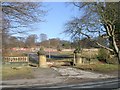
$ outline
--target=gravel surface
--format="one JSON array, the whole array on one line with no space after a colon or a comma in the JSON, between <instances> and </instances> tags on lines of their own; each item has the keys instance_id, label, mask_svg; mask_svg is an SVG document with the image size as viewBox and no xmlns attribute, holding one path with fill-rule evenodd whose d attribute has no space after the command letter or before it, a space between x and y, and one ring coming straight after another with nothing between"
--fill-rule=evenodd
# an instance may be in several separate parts
<instances>
[{"instance_id":1,"label":"gravel surface","mask_svg":"<svg viewBox=\"0 0 120 90\"><path fill-rule=\"evenodd\" d=\"M96 73L91 72L78 69L70 67L61 67L59 68L53 67L53 69L60 73L61 76L65 76L73 78L89 78L96 79L100 78L98 79L102 78L100 79L105 78L113 78L117 76L112 75L108 75L104 74Z\"/></svg>"},{"instance_id":2,"label":"gravel surface","mask_svg":"<svg viewBox=\"0 0 120 90\"><path fill-rule=\"evenodd\" d=\"M32 68L32 72L34 76L34 78L32 79L24 79L14 80L2 81L2 85L24 85L22 86L31 85L42 85L57 84L58 82L58 84L62 83L60 84L69 83L75 83L94 80L98 79L113 78L117 76L111 75L107 75L96 73L85 71L78 69L66 66L61 66L63 67L55 68L57 67L47 68Z\"/></svg>"}]
</instances>

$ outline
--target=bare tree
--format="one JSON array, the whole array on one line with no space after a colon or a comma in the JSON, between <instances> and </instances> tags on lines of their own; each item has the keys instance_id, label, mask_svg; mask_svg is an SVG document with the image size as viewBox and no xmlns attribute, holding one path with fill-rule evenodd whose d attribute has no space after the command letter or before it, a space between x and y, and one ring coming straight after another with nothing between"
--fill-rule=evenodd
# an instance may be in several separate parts
<instances>
[{"instance_id":1,"label":"bare tree","mask_svg":"<svg viewBox=\"0 0 120 90\"><path fill-rule=\"evenodd\" d=\"M19 34L17 33L21 34L21 33L23 34L31 30L23 29L25 27L30 28L30 24L33 24L35 22L40 22L44 21L43 18L43 17L46 13L47 12L43 10L43 8L42 3L36 2L1 2L2 10L1 9L2 17L2 35L3 39L2 41L3 51L4 51L6 47L7 49L8 44L9 36L16 34Z\"/></svg>"},{"instance_id":2,"label":"bare tree","mask_svg":"<svg viewBox=\"0 0 120 90\"><path fill-rule=\"evenodd\" d=\"M115 32L120 30L119 29L118 27L117 29L117 22L119 22L118 19L119 6L119 2L92 2L94 3L88 2L90 3L86 2L81 3L83 2L76 3L78 2L73 2L75 3L71 3L75 6L78 7L79 10L81 10L81 9L85 11L84 15L83 16L78 18L79 17L72 19L74 20L70 20L67 24L66 22L66 27L65 32L71 34L73 38L74 37L80 34L84 35L84 37L90 38L91 41L94 37L98 36L103 38L107 38L109 40L109 44L113 46L111 47L107 47L103 45L97 41L95 43L101 47L115 53L118 57L119 62L120 64L119 49L117 45L116 40L117 39L116 36Z\"/></svg>"},{"instance_id":3,"label":"bare tree","mask_svg":"<svg viewBox=\"0 0 120 90\"><path fill-rule=\"evenodd\" d=\"M47 35L43 33L41 33L40 36L40 40L41 42L47 40Z\"/></svg>"},{"instance_id":4,"label":"bare tree","mask_svg":"<svg viewBox=\"0 0 120 90\"><path fill-rule=\"evenodd\" d=\"M42 9L42 5L41 3L31 2L2 2L2 14L3 22L4 24L5 22L5 26L3 23L3 31L4 29L8 29L8 27L10 32L11 27L12 28L16 28L16 29L12 30L14 29L11 30L13 34L14 32L14 34L16 33L20 33L25 32L27 31L22 31L18 30L17 28L21 27L25 27L34 22L40 21L44 20L41 18L45 15L45 11L42 10L41 7Z\"/></svg>"},{"instance_id":5,"label":"bare tree","mask_svg":"<svg viewBox=\"0 0 120 90\"><path fill-rule=\"evenodd\" d=\"M33 34L31 35L30 35L27 37L25 42L27 47L34 47L36 43L37 35Z\"/></svg>"}]
</instances>

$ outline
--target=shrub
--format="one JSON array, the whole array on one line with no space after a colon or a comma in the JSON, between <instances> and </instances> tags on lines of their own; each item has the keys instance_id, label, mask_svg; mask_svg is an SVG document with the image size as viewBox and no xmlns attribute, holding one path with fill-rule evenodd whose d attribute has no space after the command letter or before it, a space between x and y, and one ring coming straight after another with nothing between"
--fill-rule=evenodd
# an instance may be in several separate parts
<instances>
[{"instance_id":1,"label":"shrub","mask_svg":"<svg viewBox=\"0 0 120 90\"><path fill-rule=\"evenodd\" d=\"M109 52L107 50L100 48L102 49L99 49L97 57L98 59L99 60L103 62L106 62L106 64L109 57Z\"/></svg>"},{"instance_id":2,"label":"shrub","mask_svg":"<svg viewBox=\"0 0 120 90\"><path fill-rule=\"evenodd\" d=\"M114 55L109 55L111 56L107 59L107 63L112 64L118 64L118 58Z\"/></svg>"},{"instance_id":3,"label":"shrub","mask_svg":"<svg viewBox=\"0 0 120 90\"><path fill-rule=\"evenodd\" d=\"M111 53L105 49L100 49L98 52L98 53L97 57L99 61L105 62L109 64L118 64L118 61L116 56L115 55L111 55Z\"/></svg>"},{"instance_id":4,"label":"shrub","mask_svg":"<svg viewBox=\"0 0 120 90\"><path fill-rule=\"evenodd\" d=\"M57 51L62 51L62 47L58 45L57 47Z\"/></svg>"},{"instance_id":5,"label":"shrub","mask_svg":"<svg viewBox=\"0 0 120 90\"><path fill-rule=\"evenodd\" d=\"M40 51L44 51L44 47L40 47Z\"/></svg>"},{"instance_id":6,"label":"shrub","mask_svg":"<svg viewBox=\"0 0 120 90\"><path fill-rule=\"evenodd\" d=\"M39 55L45 55L46 54L44 50L44 48L40 48L40 50L36 53Z\"/></svg>"}]
</instances>

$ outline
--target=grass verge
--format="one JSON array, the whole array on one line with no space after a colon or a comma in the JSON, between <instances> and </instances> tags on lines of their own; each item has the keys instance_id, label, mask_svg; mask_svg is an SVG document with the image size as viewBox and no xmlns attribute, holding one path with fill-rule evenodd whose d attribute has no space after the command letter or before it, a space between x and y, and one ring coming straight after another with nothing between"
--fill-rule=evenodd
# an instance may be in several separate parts
<instances>
[{"instance_id":1,"label":"grass verge","mask_svg":"<svg viewBox=\"0 0 120 90\"><path fill-rule=\"evenodd\" d=\"M103 73L107 73L115 71L120 71L120 69L117 67L120 67L120 65L106 64L98 64L100 65L96 64L89 64L85 65L81 65L77 66L74 67L82 70L93 71Z\"/></svg>"},{"instance_id":2,"label":"grass verge","mask_svg":"<svg viewBox=\"0 0 120 90\"><path fill-rule=\"evenodd\" d=\"M31 73L31 68L27 67L13 67L7 66L3 66L2 69L2 80L8 80L21 79L26 79L24 78L28 79L33 78L32 71Z\"/></svg>"}]
</instances>

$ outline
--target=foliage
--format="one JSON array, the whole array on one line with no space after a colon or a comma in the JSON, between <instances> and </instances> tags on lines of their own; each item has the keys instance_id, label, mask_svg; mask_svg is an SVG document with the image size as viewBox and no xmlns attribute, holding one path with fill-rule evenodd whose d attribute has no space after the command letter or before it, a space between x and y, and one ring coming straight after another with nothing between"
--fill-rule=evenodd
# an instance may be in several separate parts
<instances>
[{"instance_id":1,"label":"foliage","mask_svg":"<svg viewBox=\"0 0 120 90\"><path fill-rule=\"evenodd\" d=\"M82 49L81 56L89 59L97 59L96 56L98 55L98 51L96 51L98 50L94 51L94 47L92 50L92 48L87 50L83 49L83 51Z\"/></svg>"},{"instance_id":2,"label":"foliage","mask_svg":"<svg viewBox=\"0 0 120 90\"><path fill-rule=\"evenodd\" d=\"M3 55L13 53L13 57L15 54L15 56L19 54L20 53L22 52L16 52L16 53L11 51L10 49L15 48L25 48L23 47L27 48L34 47L36 45L36 41L37 35L36 34L32 34L27 37L25 38L20 37L10 36L6 39L6 40L2 42L3 46L2 49L3 47ZM5 51L5 49L6 49L6 50ZM9 50L9 51L8 52L8 50Z\"/></svg>"},{"instance_id":3,"label":"foliage","mask_svg":"<svg viewBox=\"0 0 120 90\"><path fill-rule=\"evenodd\" d=\"M40 46L43 46L49 48L57 48L57 47L60 43L60 39L58 38L54 38L40 42Z\"/></svg>"},{"instance_id":4,"label":"foliage","mask_svg":"<svg viewBox=\"0 0 120 90\"><path fill-rule=\"evenodd\" d=\"M62 51L62 48L59 44L57 47L57 51Z\"/></svg>"},{"instance_id":5,"label":"foliage","mask_svg":"<svg viewBox=\"0 0 120 90\"><path fill-rule=\"evenodd\" d=\"M28 47L34 47L36 43L37 35L36 34L32 34L28 36L25 41L25 46Z\"/></svg>"},{"instance_id":6,"label":"foliage","mask_svg":"<svg viewBox=\"0 0 120 90\"><path fill-rule=\"evenodd\" d=\"M45 55L46 54L43 48L39 48L41 49L36 53L39 55Z\"/></svg>"},{"instance_id":7,"label":"foliage","mask_svg":"<svg viewBox=\"0 0 120 90\"><path fill-rule=\"evenodd\" d=\"M118 58L114 55L109 55L111 56L107 59L107 63L110 64L118 64Z\"/></svg>"},{"instance_id":8,"label":"foliage","mask_svg":"<svg viewBox=\"0 0 120 90\"><path fill-rule=\"evenodd\" d=\"M109 54L107 50L101 48L100 50L99 48L98 55L97 56L98 60L105 62L107 62L107 60L109 56Z\"/></svg>"},{"instance_id":9,"label":"foliage","mask_svg":"<svg viewBox=\"0 0 120 90\"><path fill-rule=\"evenodd\" d=\"M61 40L62 48L68 49L71 48L71 43L69 41Z\"/></svg>"},{"instance_id":10,"label":"foliage","mask_svg":"<svg viewBox=\"0 0 120 90\"><path fill-rule=\"evenodd\" d=\"M44 47L40 47L40 51L44 51Z\"/></svg>"},{"instance_id":11,"label":"foliage","mask_svg":"<svg viewBox=\"0 0 120 90\"><path fill-rule=\"evenodd\" d=\"M61 48L70 49L71 47L71 42L70 41L62 40L58 39L60 38L54 38L40 42L40 46L43 46L47 48L52 48L56 49L60 48L63 49Z\"/></svg>"},{"instance_id":12,"label":"foliage","mask_svg":"<svg viewBox=\"0 0 120 90\"><path fill-rule=\"evenodd\" d=\"M102 49L99 49L97 57L99 61L105 62L109 64L118 64L118 59L117 61L118 58L114 55L113 55L108 51L104 49L100 48Z\"/></svg>"}]
</instances>

